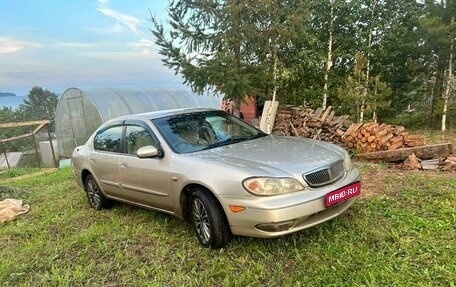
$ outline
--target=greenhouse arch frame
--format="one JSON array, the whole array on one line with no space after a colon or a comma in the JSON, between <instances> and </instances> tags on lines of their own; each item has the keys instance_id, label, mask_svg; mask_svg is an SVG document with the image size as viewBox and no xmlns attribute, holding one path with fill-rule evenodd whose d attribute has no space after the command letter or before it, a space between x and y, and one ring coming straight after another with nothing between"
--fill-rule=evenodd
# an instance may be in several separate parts
<instances>
[{"instance_id":1,"label":"greenhouse arch frame","mask_svg":"<svg viewBox=\"0 0 456 287\"><path fill-rule=\"evenodd\" d=\"M146 89L132 88L109 88L89 89L69 88L62 95L57 105L55 117L55 133L57 140L58 153L60 158L70 158L75 147L84 144L93 132L104 122L116 117L131 114L173 109L201 107L220 108L221 101L221 97L213 94L198 95L187 89L167 88L150 88Z\"/></svg>"}]
</instances>

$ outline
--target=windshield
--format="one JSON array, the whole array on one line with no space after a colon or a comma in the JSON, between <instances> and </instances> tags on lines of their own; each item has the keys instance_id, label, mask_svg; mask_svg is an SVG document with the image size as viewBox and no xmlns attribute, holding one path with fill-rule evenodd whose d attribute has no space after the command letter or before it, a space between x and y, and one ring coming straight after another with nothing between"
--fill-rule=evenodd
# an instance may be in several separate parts
<instances>
[{"instance_id":1,"label":"windshield","mask_svg":"<svg viewBox=\"0 0 456 287\"><path fill-rule=\"evenodd\" d=\"M177 153L189 153L213 148L249 140L267 135L256 128L237 118L223 111L205 111L199 112L170 116L152 120L153 122L167 142L170 147Z\"/></svg>"}]
</instances>

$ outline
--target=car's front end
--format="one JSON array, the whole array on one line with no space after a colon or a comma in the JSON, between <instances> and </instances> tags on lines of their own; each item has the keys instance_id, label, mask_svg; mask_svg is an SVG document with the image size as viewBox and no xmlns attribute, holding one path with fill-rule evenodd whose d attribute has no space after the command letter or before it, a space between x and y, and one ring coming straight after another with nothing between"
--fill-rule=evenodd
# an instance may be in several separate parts
<instances>
[{"instance_id":1,"label":"car's front end","mask_svg":"<svg viewBox=\"0 0 456 287\"><path fill-rule=\"evenodd\" d=\"M188 178L180 183L185 184L191 182L203 184L214 193L223 208L233 234L258 237L274 237L298 231L326 221L339 215L352 205L360 191L361 174L353 165L348 154L344 149L328 143L306 139L266 136L257 139L204 151L177 156L178 160L173 167L178 171L177 178Z\"/></svg>"},{"instance_id":2,"label":"car's front end","mask_svg":"<svg viewBox=\"0 0 456 287\"><path fill-rule=\"evenodd\" d=\"M331 219L339 215L351 206L355 200L356 195L348 196L345 200L330 206L326 206L326 196L332 192L336 191L342 188L355 188L360 190L359 183L361 180L360 174L356 168L352 168L344 174L344 176L335 182L321 187L311 187L307 186L301 191L294 192L280 195L268 196L234 197L223 196L222 205L228 206L243 206L243 212L236 212L228 211L227 216L233 234L258 237L274 237L298 231Z\"/></svg>"}]
</instances>

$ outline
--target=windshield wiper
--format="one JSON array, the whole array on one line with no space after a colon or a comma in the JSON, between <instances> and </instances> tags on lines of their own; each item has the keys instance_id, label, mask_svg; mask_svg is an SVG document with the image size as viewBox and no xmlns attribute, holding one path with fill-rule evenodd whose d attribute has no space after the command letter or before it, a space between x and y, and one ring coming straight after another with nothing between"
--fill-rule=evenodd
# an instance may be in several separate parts
<instances>
[{"instance_id":1,"label":"windshield wiper","mask_svg":"<svg viewBox=\"0 0 456 287\"><path fill-rule=\"evenodd\" d=\"M201 150L206 150L222 146L232 144L241 142L257 138L265 136L267 134L258 133L260 134L257 134L252 136L236 137L232 137L222 141L211 144Z\"/></svg>"},{"instance_id":2,"label":"windshield wiper","mask_svg":"<svg viewBox=\"0 0 456 287\"><path fill-rule=\"evenodd\" d=\"M202 149L202 150L206 150L222 146L231 144L236 142L240 142L237 139L229 138L228 139L221 141L213 143L209 145Z\"/></svg>"}]
</instances>

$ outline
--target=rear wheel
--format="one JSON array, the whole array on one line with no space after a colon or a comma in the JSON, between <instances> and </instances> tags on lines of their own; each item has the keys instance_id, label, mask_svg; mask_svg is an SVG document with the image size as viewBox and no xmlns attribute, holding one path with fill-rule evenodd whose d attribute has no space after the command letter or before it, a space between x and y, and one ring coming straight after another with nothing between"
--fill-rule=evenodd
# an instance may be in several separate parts
<instances>
[{"instance_id":1,"label":"rear wheel","mask_svg":"<svg viewBox=\"0 0 456 287\"><path fill-rule=\"evenodd\" d=\"M85 189L90 205L97 210L105 209L106 208L110 208L112 205L112 201L108 200L103 194L100 189L97 183L92 175L88 175L85 181Z\"/></svg>"},{"instance_id":2,"label":"rear wheel","mask_svg":"<svg viewBox=\"0 0 456 287\"><path fill-rule=\"evenodd\" d=\"M221 248L227 245L227 244L231 238L231 233L224 214L217 200L210 194L201 190L195 190L190 197L191 220L195 228L197 238L204 247L210 247L214 249Z\"/></svg>"}]
</instances>

